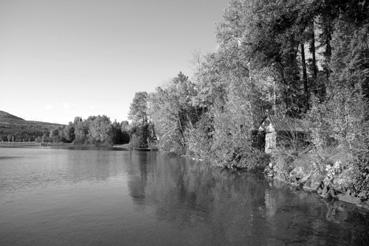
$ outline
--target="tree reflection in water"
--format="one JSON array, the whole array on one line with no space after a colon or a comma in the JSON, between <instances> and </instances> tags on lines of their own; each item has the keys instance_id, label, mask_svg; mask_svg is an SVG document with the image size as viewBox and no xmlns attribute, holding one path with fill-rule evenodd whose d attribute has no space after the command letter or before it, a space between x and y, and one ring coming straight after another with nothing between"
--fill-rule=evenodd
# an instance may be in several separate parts
<instances>
[{"instance_id":1,"label":"tree reflection in water","mask_svg":"<svg viewBox=\"0 0 369 246\"><path fill-rule=\"evenodd\" d=\"M343 203L327 203L314 195L292 189L282 184L274 182L270 184L261 176L250 174L227 171L186 159L151 153L132 152L130 156L129 175L128 184L133 201L137 204L154 208L158 221L165 221L182 230L197 228L196 232L218 245L224 243L258 245L361 245L369 239L368 228L369 216L365 213L361 213L358 209Z\"/></svg>"}]
</instances>

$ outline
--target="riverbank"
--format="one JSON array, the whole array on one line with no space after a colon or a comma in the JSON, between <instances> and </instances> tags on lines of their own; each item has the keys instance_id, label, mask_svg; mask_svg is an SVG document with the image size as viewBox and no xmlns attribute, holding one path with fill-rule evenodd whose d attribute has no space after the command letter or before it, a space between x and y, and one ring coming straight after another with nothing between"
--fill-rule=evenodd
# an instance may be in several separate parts
<instances>
[{"instance_id":1,"label":"riverbank","mask_svg":"<svg viewBox=\"0 0 369 246\"><path fill-rule=\"evenodd\" d=\"M153 146L145 148L137 148L133 147L128 143L129 144L113 145L114 148L125 150L129 150L144 151L158 151L158 148L155 146Z\"/></svg>"},{"instance_id":2,"label":"riverbank","mask_svg":"<svg viewBox=\"0 0 369 246\"><path fill-rule=\"evenodd\" d=\"M0 142L0 147L8 147L6 148L11 147L36 147L41 146L41 143L35 142Z\"/></svg>"},{"instance_id":3,"label":"riverbank","mask_svg":"<svg viewBox=\"0 0 369 246\"><path fill-rule=\"evenodd\" d=\"M7 148L14 148L41 147L60 148L65 149L88 150L114 150L129 151L133 150L138 151L157 151L159 150L155 147L145 148L133 148L129 145L131 144L111 145L106 145L82 144L64 143L60 143L42 142L44 143L36 142L0 142L0 147Z\"/></svg>"},{"instance_id":4,"label":"riverbank","mask_svg":"<svg viewBox=\"0 0 369 246\"><path fill-rule=\"evenodd\" d=\"M81 150L86 149L90 149L97 150L102 149L100 150L107 149L119 149L126 150L123 148L117 147L110 145L103 145L83 144L64 143L60 143L42 142L43 143L37 142L0 142L0 147L7 148L30 148L34 147L35 148L39 147L44 148L44 147L49 148L73 149L77 149Z\"/></svg>"},{"instance_id":5,"label":"riverbank","mask_svg":"<svg viewBox=\"0 0 369 246\"><path fill-rule=\"evenodd\" d=\"M303 183L302 182L298 183L290 182L285 180L278 177L272 177L268 175L265 177L285 184L286 184L299 190L302 190L308 193L314 193L320 196L322 199L330 201L339 201L344 202L355 205L360 208L363 208L369 211L369 201L361 201L360 198L350 195L350 193L339 193L339 191L334 189L329 189L328 186L322 186L318 188L318 189L307 186Z\"/></svg>"},{"instance_id":6,"label":"riverbank","mask_svg":"<svg viewBox=\"0 0 369 246\"><path fill-rule=\"evenodd\" d=\"M264 171L267 177L276 180L280 181L297 188L305 191L315 193L326 200L337 200L353 204L359 207L369 210L369 192L362 188L355 185L355 180L357 172L350 163L351 157L344 150L337 148L332 151L327 157L318 159L314 151L308 151L304 153L294 153L286 151L274 152L271 157L271 161Z\"/></svg>"},{"instance_id":7,"label":"riverbank","mask_svg":"<svg viewBox=\"0 0 369 246\"><path fill-rule=\"evenodd\" d=\"M285 153L285 157L280 154L271 157L271 161L264 171L265 175L268 179L276 180L284 183L301 190L311 193L315 193L325 200L337 200L353 204L359 207L369 210L369 200L365 192L355 193L351 190L347 189L349 181L349 174L352 170L346 168L342 161L342 157L331 160L332 165L328 165L322 170L317 163L315 163L309 153L298 157ZM45 147L66 149L79 150L106 150L129 151L133 150L138 151L158 151L158 148L133 148L128 144L108 146L99 146L88 144L78 145L70 143L48 143L26 142L0 142L0 147L13 148L30 148ZM182 157L198 161L204 162L204 159L198 159L188 155Z\"/></svg>"},{"instance_id":8,"label":"riverbank","mask_svg":"<svg viewBox=\"0 0 369 246\"><path fill-rule=\"evenodd\" d=\"M304 153L289 153L285 150L270 154L270 162L263 171L266 179L274 182L283 183L297 190L316 194L321 198L329 202L334 201L338 201L351 204L369 211L369 201L368 192L360 191L355 192L352 188L354 181L351 167L343 162L349 162L349 159L343 151L336 149L336 153L330 157L332 159L321 161L329 164L317 163L312 153L308 151ZM217 167L225 169L249 172L258 172L259 174L260 169L249 170L248 168L243 168L235 166L229 167L225 165L214 165ZM197 161L206 162L206 160L187 155L181 155L185 158Z\"/></svg>"}]
</instances>

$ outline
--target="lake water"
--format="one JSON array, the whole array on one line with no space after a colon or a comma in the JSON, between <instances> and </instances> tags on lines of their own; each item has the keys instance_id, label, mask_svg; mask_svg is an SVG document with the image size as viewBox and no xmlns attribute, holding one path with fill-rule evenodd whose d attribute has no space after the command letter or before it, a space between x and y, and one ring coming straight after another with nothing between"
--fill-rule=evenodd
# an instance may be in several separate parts
<instances>
[{"instance_id":1,"label":"lake water","mask_svg":"<svg viewBox=\"0 0 369 246\"><path fill-rule=\"evenodd\" d=\"M281 185L272 184L260 176L236 173L208 167L205 164L152 152L139 152L17 148L0 148L0 246L37 245L203 245L369 245L369 217L367 213L352 206L339 202L329 203L310 194Z\"/></svg>"}]
</instances>

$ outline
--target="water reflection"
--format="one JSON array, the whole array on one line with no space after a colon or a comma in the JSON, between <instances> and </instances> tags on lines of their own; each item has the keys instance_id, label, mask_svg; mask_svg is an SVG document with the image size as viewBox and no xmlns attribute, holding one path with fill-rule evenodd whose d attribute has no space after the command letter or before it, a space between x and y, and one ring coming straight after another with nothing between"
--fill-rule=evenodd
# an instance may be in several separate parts
<instances>
[{"instance_id":1,"label":"water reflection","mask_svg":"<svg viewBox=\"0 0 369 246\"><path fill-rule=\"evenodd\" d=\"M122 166L115 164L120 161L120 157L117 152L103 151L88 151L90 150L82 151L68 150L68 154L67 156L67 160L62 159L56 163L68 163L68 166L66 170L66 175L65 179L69 179L74 182L89 181L105 181L106 179L120 175L123 171ZM61 153L61 156L63 157L66 155Z\"/></svg>"},{"instance_id":2,"label":"water reflection","mask_svg":"<svg viewBox=\"0 0 369 246\"><path fill-rule=\"evenodd\" d=\"M21 149L17 148L11 149L2 148L0 151L6 151L13 155L12 158L0 158L0 190L9 191L15 191L21 189L32 189L45 186L59 184L70 184L82 182L101 182L105 181L109 178L121 175L125 172L123 163L121 159L121 153L114 151L93 151L87 150L83 151L56 149Z\"/></svg>"},{"instance_id":3,"label":"water reflection","mask_svg":"<svg viewBox=\"0 0 369 246\"><path fill-rule=\"evenodd\" d=\"M234 173L212 168L181 158L172 158L149 153L144 155L132 154L129 169L130 177L128 182L132 199L138 204L154 207L157 219L169 222L180 229L193 228L201 228L203 236L209 238L215 244L230 244L269 245L362 245L369 239L368 228L368 215L351 206L339 202L329 203L325 202L314 195L294 190L281 184L270 184L261 177L246 174Z\"/></svg>"},{"instance_id":4,"label":"water reflection","mask_svg":"<svg viewBox=\"0 0 369 246\"><path fill-rule=\"evenodd\" d=\"M130 157L127 171L129 175L128 185L131 197L132 197L133 201L137 203L137 204L141 204L144 202L145 196L145 191L147 183L147 177L148 173L147 171L149 160L148 155L137 154L139 153L137 152L130 152Z\"/></svg>"},{"instance_id":5,"label":"water reflection","mask_svg":"<svg viewBox=\"0 0 369 246\"><path fill-rule=\"evenodd\" d=\"M367 245L369 238L369 217L366 212L342 202L326 202L312 194L294 190L281 183L266 180L261 176L227 171L210 167L201 163L152 152L91 151L40 149L1 149L0 155L16 157L0 159L0 245L175 245Z\"/></svg>"}]
</instances>

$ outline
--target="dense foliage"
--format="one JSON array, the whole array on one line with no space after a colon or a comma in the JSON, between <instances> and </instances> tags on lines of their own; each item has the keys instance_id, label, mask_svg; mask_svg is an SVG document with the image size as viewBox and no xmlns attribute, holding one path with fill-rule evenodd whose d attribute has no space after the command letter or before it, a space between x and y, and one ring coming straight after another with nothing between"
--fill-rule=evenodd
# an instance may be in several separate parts
<instances>
[{"instance_id":1,"label":"dense foliage","mask_svg":"<svg viewBox=\"0 0 369 246\"><path fill-rule=\"evenodd\" d=\"M48 136L44 135L40 141L47 142L59 142L79 144L107 145L118 144L124 144L129 142L129 134L126 128L127 122L118 123L116 121L112 123L108 117L98 115L100 116L91 116L84 120L79 117L75 117L74 122L70 122L68 125L59 127L51 130Z\"/></svg>"},{"instance_id":2,"label":"dense foliage","mask_svg":"<svg viewBox=\"0 0 369 246\"><path fill-rule=\"evenodd\" d=\"M331 169L327 168L337 162L343 163L336 175L346 174L347 179L343 189L352 191L369 190L369 104L369 2L358 0L343 1L319 0L287 1L231 0L217 31L218 49L214 52L198 58L198 64L192 80L181 73L167 85L146 96L145 114L155 126L159 147L163 150L190 155L200 159L207 159L221 166L254 168L265 157L253 143L253 132L258 129L263 119L269 115L302 119L310 123L309 136L310 145L308 150L294 149L280 149L271 155L272 162L276 163L274 171L285 177L300 164L309 166L303 169L320 172L324 176L328 177Z\"/></svg>"},{"instance_id":3,"label":"dense foliage","mask_svg":"<svg viewBox=\"0 0 369 246\"><path fill-rule=\"evenodd\" d=\"M137 92L131 104L129 115L129 119L132 121L132 125L127 125L127 129L129 133L131 141L130 142L130 147L134 149L145 149L153 147L153 145L156 145L155 142L156 139L155 132L152 122L148 119L148 102L147 100L148 96L147 92Z\"/></svg>"}]
</instances>

